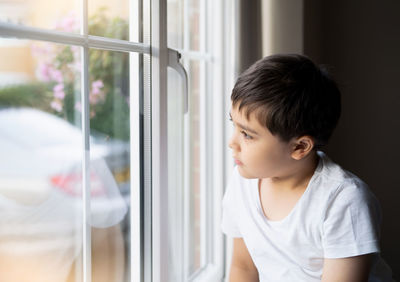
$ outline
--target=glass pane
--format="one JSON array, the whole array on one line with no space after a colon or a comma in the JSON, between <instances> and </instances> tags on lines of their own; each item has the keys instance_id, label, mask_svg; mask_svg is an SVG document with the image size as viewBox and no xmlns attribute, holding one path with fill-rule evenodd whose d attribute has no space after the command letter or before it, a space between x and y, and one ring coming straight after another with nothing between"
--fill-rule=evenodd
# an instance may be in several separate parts
<instances>
[{"instance_id":1,"label":"glass pane","mask_svg":"<svg viewBox=\"0 0 400 282\"><path fill-rule=\"evenodd\" d=\"M79 33L80 23L80 16L79 16L81 1L73 0L75 1L59 1L37 0L13 0L9 1L0 1L0 21L47 29L69 32Z\"/></svg>"},{"instance_id":2,"label":"glass pane","mask_svg":"<svg viewBox=\"0 0 400 282\"><path fill-rule=\"evenodd\" d=\"M48 282L81 281L82 267L82 176L81 172L82 154L82 140L80 102L80 48L69 46L38 42L12 40L0 38L0 204L0 281L11 282L15 281Z\"/></svg>"},{"instance_id":3,"label":"glass pane","mask_svg":"<svg viewBox=\"0 0 400 282\"><path fill-rule=\"evenodd\" d=\"M177 49L185 49L195 51L200 51L200 43L201 20L200 13L201 9L199 0L167 0L168 18L168 46Z\"/></svg>"},{"instance_id":4,"label":"glass pane","mask_svg":"<svg viewBox=\"0 0 400 282\"><path fill-rule=\"evenodd\" d=\"M202 178L201 163L200 152L205 148L201 148L200 139L200 122L201 116L200 107L201 103L200 94L200 62L196 61L191 61L189 65L190 105L190 145L191 163L189 163L191 180L190 185L190 222L189 245L190 251L189 262L189 273L193 273L201 267L201 232L203 232L201 224L201 200L201 192Z\"/></svg>"},{"instance_id":5,"label":"glass pane","mask_svg":"<svg viewBox=\"0 0 400 282\"><path fill-rule=\"evenodd\" d=\"M184 126L183 101L182 80L175 70L168 69L168 157L168 166L169 208L169 217L168 221L169 231L169 281L180 281L187 263L184 259L184 252L188 252L184 245L185 239L184 239L187 234L187 226L184 225L184 208L185 194L189 190L184 188L185 182L184 176L185 174L184 166L185 162Z\"/></svg>"},{"instance_id":6,"label":"glass pane","mask_svg":"<svg viewBox=\"0 0 400 282\"><path fill-rule=\"evenodd\" d=\"M201 259L201 237L205 230L201 225L202 219L201 200L201 188L203 175L201 175L200 144L200 62L192 61L188 64L190 92L189 103L189 114L183 114L183 81L176 71L169 69L168 74L168 157L169 217L169 256L169 281L181 281L182 277L185 281L203 266Z\"/></svg>"},{"instance_id":7,"label":"glass pane","mask_svg":"<svg viewBox=\"0 0 400 282\"><path fill-rule=\"evenodd\" d=\"M88 0L89 8L89 16L88 20L89 26L89 34L92 35L100 36L118 39L127 40L129 39L129 0L105 1L107 0Z\"/></svg>"},{"instance_id":8,"label":"glass pane","mask_svg":"<svg viewBox=\"0 0 400 282\"><path fill-rule=\"evenodd\" d=\"M89 54L90 115L91 143L91 183L92 195L91 199L92 217L92 282L115 282L130 281L129 275L130 261L130 222L128 209L130 200L130 163L129 80L129 54L95 49L90 49Z\"/></svg>"},{"instance_id":9,"label":"glass pane","mask_svg":"<svg viewBox=\"0 0 400 282\"><path fill-rule=\"evenodd\" d=\"M202 27L201 24L202 24L200 16L200 1L198 0L188 0L189 4L188 3L189 7L188 10L189 16L188 23L186 23L189 28L188 37L189 35L189 49L192 50L199 51L200 49L200 31Z\"/></svg>"},{"instance_id":10,"label":"glass pane","mask_svg":"<svg viewBox=\"0 0 400 282\"><path fill-rule=\"evenodd\" d=\"M183 49L183 27L184 29L183 22L183 0L167 0L167 17L168 47L176 49Z\"/></svg>"}]
</instances>

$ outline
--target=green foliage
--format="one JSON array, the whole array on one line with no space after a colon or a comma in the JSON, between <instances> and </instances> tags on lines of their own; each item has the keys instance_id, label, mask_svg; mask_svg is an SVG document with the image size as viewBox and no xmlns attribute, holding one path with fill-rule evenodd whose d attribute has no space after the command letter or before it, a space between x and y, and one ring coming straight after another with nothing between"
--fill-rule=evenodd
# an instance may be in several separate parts
<instances>
[{"instance_id":1,"label":"green foliage","mask_svg":"<svg viewBox=\"0 0 400 282\"><path fill-rule=\"evenodd\" d=\"M43 110L48 112L51 111L50 105L53 95L51 88L53 84L49 83L42 83L38 83L24 84L7 86L0 89L0 107L31 107Z\"/></svg>"},{"instance_id":2,"label":"green foliage","mask_svg":"<svg viewBox=\"0 0 400 282\"><path fill-rule=\"evenodd\" d=\"M107 15L107 7L102 7L98 9L97 13L89 18L89 33L92 35L119 39L124 40L128 40L129 32L129 27L127 21L119 17L114 17L116 18L110 19Z\"/></svg>"}]
</instances>

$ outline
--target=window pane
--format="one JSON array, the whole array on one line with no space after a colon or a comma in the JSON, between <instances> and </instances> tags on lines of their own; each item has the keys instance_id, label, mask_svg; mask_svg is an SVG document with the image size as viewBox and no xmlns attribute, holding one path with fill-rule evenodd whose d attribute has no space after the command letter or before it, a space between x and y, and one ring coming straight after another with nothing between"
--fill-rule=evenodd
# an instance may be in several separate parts
<instances>
[{"instance_id":1,"label":"window pane","mask_svg":"<svg viewBox=\"0 0 400 282\"><path fill-rule=\"evenodd\" d=\"M184 222L185 208L184 206L186 194L189 190L185 188L185 161L185 157L184 128L183 97L182 84L182 80L175 70L169 69L168 72L168 154L168 166L169 208L169 217L168 221L170 242L169 247L169 277L168 281L180 281L185 271L184 268L188 262L184 260L185 252L189 251L184 247L187 227Z\"/></svg>"},{"instance_id":2,"label":"window pane","mask_svg":"<svg viewBox=\"0 0 400 282\"><path fill-rule=\"evenodd\" d=\"M89 26L89 34L92 35L100 36L118 39L127 40L129 39L129 0L105 1L107 0L88 0L89 8L89 16L88 20Z\"/></svg>"},{"instance_id":3,"label":"window pane","mask_svg":"<svg viewBox=\"0 0 400 282\"><path fill-rule=\"evenodd\" d=\"M184 29L183 22L183 0L167 0L168 17L167 17L168 45L170 48L179 49L183 49L183 27Z\"/></svg>"},{"instance_id":4,"label":"window pane","mask_svg":"<svg viewBox=\"0 0 400 282\"><path fill-rule=\"evenodd\" d=\"M168 16L168 45L170 48L190 50L193 51L200 51L200 45L201 23L201 6L200 8L201 1L197 0L167 0Z\"/></svg>"},{"instance_id":5,"label":"window pane","mask_svg":"<svg viewBox=\"0 0 400 282\"><path fill-rule=\"evenodd\" d=\"M128 211L130 199L130 161L129 82L129 54L96 49L89 49L89 79L90 91L89 95L90 111L91 145L91 184L92 194L91 198L92 218L92 252L93 282L116 282L129 281L130 253L130 224Z\"/></svg>"},{"instance_id":6,"label":"window pane","mask_svg":"<svg viewBox=\"0 0 400 282\"><path fill-rule=\"evenodd\" d=\"M201 150L203 150L201 142L200 119L202 118L200 108L201 103L200 90L200 66L201 62L197 61L190 61L189 68L190 102L190 139L190 152L191 156L190 171L191 180L190 185L190 222L189 245L190 251L189 262L189 273L192 274L201 267L201 232L203 232L201 224L202 211L201 208L201 202L205 199L201 199L201 187L204 176L201 167Z\"/></svg>"},{"instance_id":7,"label":"window pane","mask_svg":"<svg viewBox=\"0 0 400 282\"><path fill-rule=\"evenodd\" d=\"M15 1L0 1L0 21L5 22L10 22L23 25L54 30L79 33L80 21L80 15L79 17L81 1L73 0L75 1L59 1L37 0L23 0L19 1L13 0Z\"/></svg>"},{"instance_id":8,"label":"window pane","mask_svg":"<svg viewBox=\"0 0 400 282\"><path fill-rule=\"evenodd\" d=\"M82 145L81 116L79 105L80 97L80 48L69 46L38 42L12 40L0 38L0 106L0 182L0 265L1 281L59 282L70 281L81 281L82 265L82 178L81 167L83 150Z\"/></svg>"},{"instance_id":9,"label":"window pane","mask_svg":"<svg viewBox=\"0 0 400 282\"><path fill-rule=\"evenodd\" d=\"M169 250L170 254L169 267L170 276L169 281L181 281L181 278L187 279L202 267L201 256L201 237L205 230L201 225L202 219L201 200L201 192L202 178L200 154L200 72L199 68L201 63L197 61L190 61L189 66L189 82L190 87L189 112L184 115L183 108L183 80L174 70L168 70L168 151L169 161L168 165L169 209L169 235L170 241Z\"/></svg>"},{"instance_id":10,"label":"window pane","mask_svg":"<svg viewBox=\"0 0 400 282\"><path fill-rule=\"evenodd\" d=\"M200 46L201 24L202 24L200 16L200 1L198 0L188 0L188 4L189 6L188 10L189 16L189 21L187 24L189 28L188 37L189 35L189 49L198 51L200 50Z\"/></svg>"}]
</instances>

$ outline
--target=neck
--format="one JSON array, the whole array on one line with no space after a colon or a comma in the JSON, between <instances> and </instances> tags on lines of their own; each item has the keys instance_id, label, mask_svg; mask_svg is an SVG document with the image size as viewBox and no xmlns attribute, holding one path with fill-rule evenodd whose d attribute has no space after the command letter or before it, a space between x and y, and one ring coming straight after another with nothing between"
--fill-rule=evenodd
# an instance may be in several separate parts
<instances>
[{"instance_id":1,"label":"neck","mask_svg":"<svg viewBox=\"0 0 400 282\"><path fill-rule=\"evenodd\" d=\"M306 188L318 164L319 158L316 152L312 151L311 153L301 160L294 162L290 169L291 173L282 177L275 177L264 179L262 181L267 181L272 189L279 189L279 191L291 191Z\"/></svg>"}]
</instances>

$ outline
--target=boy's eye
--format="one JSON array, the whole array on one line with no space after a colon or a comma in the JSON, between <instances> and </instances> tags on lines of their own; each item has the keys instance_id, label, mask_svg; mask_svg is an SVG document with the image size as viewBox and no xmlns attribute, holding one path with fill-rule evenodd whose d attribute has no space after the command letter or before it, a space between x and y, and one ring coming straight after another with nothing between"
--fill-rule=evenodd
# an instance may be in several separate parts
<instances>
[{"instance_id":1,"label":"boy's eye","mask_svg":"<svg viewBox=\"0 0 400 282\"><path fill-rule=\"evenodd\" d=\"M249 135L244 131L241 131L241 132L243 135L245 139L253 139L253 137ZM230 119L228 120L233 121L231 117L228 118Z\"/></svg>"},{"instance_id":2,"label":"boy's eye","mask_svg":"<svg viewBox=\"0 0 400 282\"><path fill-rule=\"evenodd\" d=\"M248 135L245 131L241 131L241 132L246 139L252 139L252 136Z\"/></svg>"}]
</instances>

